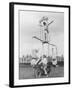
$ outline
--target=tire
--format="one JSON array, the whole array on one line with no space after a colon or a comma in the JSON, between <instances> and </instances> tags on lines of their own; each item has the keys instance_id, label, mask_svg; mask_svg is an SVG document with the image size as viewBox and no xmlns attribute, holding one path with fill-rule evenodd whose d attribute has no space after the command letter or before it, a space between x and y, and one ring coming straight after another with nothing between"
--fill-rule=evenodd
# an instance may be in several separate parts
<instances>
[{"instance_id":1,"label":"tire","mask_svg":"<svg viewBox=\"0 0 72 90\"><path fill-rule=\"evenodd\" d=\"M38 68L35 69L35 77L38 78L40 78L43 74L44 76L44 72L43 69L42 69L38 67Z\"/></svg>"},{"instance_id":2,"label":"tire","mask_svg":"<svg viewBox=\"0 0 72 90\"><path fill-rule=\"evenodd\" d=\"M47 70L46 68L48 75L51 71L51 66L47 66Z\"/></svg>"}]
</instances>

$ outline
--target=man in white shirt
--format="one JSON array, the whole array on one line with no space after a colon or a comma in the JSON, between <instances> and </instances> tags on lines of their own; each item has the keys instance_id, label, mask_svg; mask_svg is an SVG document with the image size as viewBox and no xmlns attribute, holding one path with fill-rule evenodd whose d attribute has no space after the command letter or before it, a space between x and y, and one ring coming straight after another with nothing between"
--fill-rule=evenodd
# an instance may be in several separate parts
<instances>
[{"instance_id":1,"label":"man in white shirt","mask_svg":"<svg viewBox=\"0 0 72 90\"><path fill-rule=\"evenodd\" d=\"M39 66L42 62L44 72L45 72L46 75L47 73L47 69L46 71L47 65L47 59L46 55L43 55L42 57L35 59L37 58L33 58L31 61L31 64L33 67L38 64Z\"/></svg>"},{"instance_id":2,"label":"man in white shirt","mask_svg":"<svg viewBox=\"0 0 72 90\"><path fill-rule=\"evenodd\" d=\"M44 54L43 57L40 63L42 63L44 68L43 67L45 74L47 74L47 69L46 71L47 65L47 58Z\"/></svg>"}]
</instances>

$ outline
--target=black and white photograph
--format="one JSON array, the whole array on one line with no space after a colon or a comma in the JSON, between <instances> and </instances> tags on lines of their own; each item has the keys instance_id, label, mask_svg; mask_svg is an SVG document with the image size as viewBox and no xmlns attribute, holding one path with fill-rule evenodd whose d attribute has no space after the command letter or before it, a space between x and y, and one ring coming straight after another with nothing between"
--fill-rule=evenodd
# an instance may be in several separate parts
<instances>
[{"instance_id":1,"label":"black and white photograph","mask_svg":"<svg viewBox=\"0 0 72 90\"><path fill-rule=\"evenodd\" d=\"M45 78L60 77L64 77L64 13L60 12L43 12L37 11L39 12L35 11L19 11L19 18L20 20L19 25L20 23L19 28L20 35L19 39L20 37L19 41L20 39L19 46L20 51L19 54L19 79L24 79L41 78Z\"/></svg>"},{"instance_id":2,"label":"black and white photograph","mask_svg":"<svg viewBox=\"0 0 72 90\"><path fill-rule=\"evenodd\" d=\"M11 15L14 15L12 20L11 23L11 30L14 30L14 33L12 32L14 36L12 36L14 39L13 43L14 47L14 55L12 55L14 59L12 65L14 65L15 66L9 66L13 69L11 69L13 73L11 76L12 80L13 80L13 84L11 83L12 86L17 86L24 85L22 86L32 85L30 86L37 85L42 85L47 84L45 85L58 84L62 84L66 83L66 84L70 82L70 70L69 47L69 33L70 29L69 22L70 24L69 11L70 7L69 6L47 5L49 6L42 4L32 4L12 3L11 6ZM10 65L11 65L12 61L11 60Z\"/></svg>"}]
</instances>

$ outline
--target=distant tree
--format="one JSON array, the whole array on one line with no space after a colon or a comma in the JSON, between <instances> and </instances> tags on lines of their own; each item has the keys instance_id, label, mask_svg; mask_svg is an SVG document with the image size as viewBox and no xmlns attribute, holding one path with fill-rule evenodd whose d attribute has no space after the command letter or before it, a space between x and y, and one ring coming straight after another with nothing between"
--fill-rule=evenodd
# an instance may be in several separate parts
<instances>
[{"instance_id":1,"label":"distant tree","mask_svg":"<svg viewBox=\"0 0 72 90\"><path fill-rule=\"evenodd\" d=\"M39 50L37 49L33 49L32 52L32 57L37 58L38 58L38 54Z\"/></svg>"}]
</instances>

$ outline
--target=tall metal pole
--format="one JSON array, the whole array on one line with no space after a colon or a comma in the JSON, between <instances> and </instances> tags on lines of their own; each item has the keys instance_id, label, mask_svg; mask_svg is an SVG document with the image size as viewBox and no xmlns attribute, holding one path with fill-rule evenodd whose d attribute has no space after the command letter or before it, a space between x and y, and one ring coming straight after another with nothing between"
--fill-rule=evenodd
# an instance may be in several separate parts
<instances>
[{"instance_id":1,"label":"tall metal pole","mask_svg":"<svg viewBox=\"0 0 72 90\"><path fill-rule=\"evenodd\" d=\"M49 56L49 43L48 45L48 58ZM49 41L49 30L48 32L48 43Z\"/></svg>"},{"instance_id":2,"label":"tall metal pole","mask_svg":"<svg viewBox=\"0 0 72 90\"><path fill-rule=\"evenodd\" d=\"M42 42L42 61L43 59L44 51L44 47Z\"/></svg>"}]
</instances>

